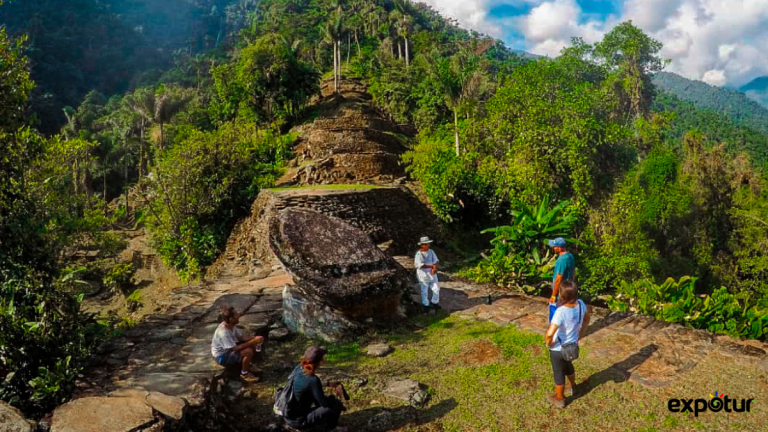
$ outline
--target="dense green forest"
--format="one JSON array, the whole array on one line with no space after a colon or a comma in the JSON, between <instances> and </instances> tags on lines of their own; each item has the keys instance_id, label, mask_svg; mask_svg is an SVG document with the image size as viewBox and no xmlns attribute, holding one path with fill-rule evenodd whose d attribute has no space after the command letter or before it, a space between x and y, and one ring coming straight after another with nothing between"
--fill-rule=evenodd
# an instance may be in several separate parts
<instances>
[{"instance_id":1,"label":"dense green forest","mask_svg":"<svg viewBox=\"0 0 768 432\"><path fill-rule=\"evenodd\" d=\"M693 81L672 73L660 72L654 76L653 81L656 86L665 92L692 103L699 109L710 110L730 117L744 126L768 133L768 109L748 97L742 92L725 88L715 87L700 81Z\"/></svg>"},{"instance_id":2,"label":"dense green forest","mask_svg":"<svg viewBox=\"0 0 768 432\"><path fill-rule=\"evenodd\" d=\"M0 6L7 28L0 30L0 213L0 396L34 417L67 398L79 369L113 324L80 312L80 281L86 273L120 289L130 278L130 268L112 263L122 246L110 228L144 225L163 260L186 280L197 279L219 254L235 221L247 212L260 189L272 185L291 157L292 127L312 119L311 99L319 93L321 76L333 76L335 58L343 76L365 79L378 107L395 121L414 125L419 133L403 160L411 176L419 181L435 213L452 228L478 233L490 227L494 238L482 260L463 271L467 277L537 293L551 276L552 259L543 240L558 232L575 241L582 294L593 301L735 336L762 338L768 330L768 219L765 128L751 123L760 113L741 111L710 112L659 92L653 82L665 65L660 44L627 21L593 45L578 39L556 59L522 58L492 38L462 29L427 6L403 0L327 0L197 1L168 29L160 17L172 14L178 2L51 1L10 3ZM73 258L82 250L93 251L98 259L84 266ZM166 12L145 14L140 4Z\"/></svg>"}]
</instances>

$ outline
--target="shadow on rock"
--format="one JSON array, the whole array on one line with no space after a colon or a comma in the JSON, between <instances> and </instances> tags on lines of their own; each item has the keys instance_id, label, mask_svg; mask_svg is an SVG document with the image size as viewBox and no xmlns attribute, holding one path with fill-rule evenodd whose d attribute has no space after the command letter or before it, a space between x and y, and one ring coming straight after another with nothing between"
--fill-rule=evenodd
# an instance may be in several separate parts
<instances>
[{"instance_id":1,"label":"shadow on rock","mask_svg":"<svg viewBox=\"0 0 768 432\"><path fill-rule=\"evenodd\" d=\"M578 393L569 400L570 403L586 395L596 388L610 381L617 383L625 382L632 376L632 371L638 367L651 357L659 348L654 344L649 344L627 358L610 366L603 370L592 375L579 385Z\"/></svg>"},{"instance_id":2,"label":"shadow on rock","mask_svg":"<svg viewBox=\"0 0 768 432\"><path fill-rule=\"evenodd\" d=\"M381 432L396 430L407 426L413 428L433 422L449 413L459 405L452 397L438 403L425 410L420 410L410 406L404 406L393 409L381 408L371 408L342 415L340 422L342 426L348 426L350 431Z\"/></svg>"}]
</instances>

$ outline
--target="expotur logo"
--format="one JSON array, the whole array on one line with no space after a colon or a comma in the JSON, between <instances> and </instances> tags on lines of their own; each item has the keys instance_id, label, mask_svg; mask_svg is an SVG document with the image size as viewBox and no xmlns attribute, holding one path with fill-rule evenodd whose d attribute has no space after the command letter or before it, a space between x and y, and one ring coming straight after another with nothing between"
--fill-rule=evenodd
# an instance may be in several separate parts
<instances>
[{"instance_id":1,"label":"expotur logo","mask_svg":"<svg viewBox=\"0 0 768 432\"><path fill-rule=\"evenodd\" d=\"M704 399L670 399L668 402L668 408L670 412L679 412L683 413L688 412L694 413L697 418L699 413L708 411L717 412L723 411L728 412L751 412L751 406L755 399L733 399L720 392L716 391L714 394L710 393L710 400Z\"/></svg>"}]
</instances>

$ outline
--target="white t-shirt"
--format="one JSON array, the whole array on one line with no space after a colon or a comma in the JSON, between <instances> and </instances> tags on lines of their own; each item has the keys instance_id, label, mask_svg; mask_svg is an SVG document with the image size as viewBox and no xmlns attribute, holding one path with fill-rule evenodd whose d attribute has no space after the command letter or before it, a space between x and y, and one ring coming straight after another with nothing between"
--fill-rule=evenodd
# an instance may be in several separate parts
<instances>
[{"instance_id":1,"label":"white t-shirt","mask_svg":"<svg viewBox=\"0 0 768 432\"><path fill-rule=\"evenodd\" d=\"M434 279L437 280L437 275L431 275L431 269L422 269L421 267L424 265L432 265L437 264L439 260L433 250L429 249L426 253L419 251L416 253L414 262L417 270L417 276L420 282L430 282Z\"/></svg>"},{"instance_id":2,"label":"white t-shirt","mask_svg":"<svg viewBox=\"0 0 768 432\"><path fill-rule=\"evenodd\" d=\"M226 327L225 323L222 322L217 328L213 336L211 346L211 352L214 358L217 358L229 351L239 344L239 338L243 336L237 325L231 330Z\"/></svg>"},{"instance_id":3,"label":"white t-shirt","mask_svg":"<svg viewBox=\"0 0 768 432\"><path fill-rule=\"evenodd\" d=\"M571 308L565 306L561 306L557 308L553 316L551 323L557 325L558 329L553 339L555 344L549 349L555 351L561 351L563 344L573 343L578 342L580 328L587 310L586 306L582 300L577 300L577 307ZM579 311L581 308L581 318L580 320Z\"/></svg>"}]
</instances>

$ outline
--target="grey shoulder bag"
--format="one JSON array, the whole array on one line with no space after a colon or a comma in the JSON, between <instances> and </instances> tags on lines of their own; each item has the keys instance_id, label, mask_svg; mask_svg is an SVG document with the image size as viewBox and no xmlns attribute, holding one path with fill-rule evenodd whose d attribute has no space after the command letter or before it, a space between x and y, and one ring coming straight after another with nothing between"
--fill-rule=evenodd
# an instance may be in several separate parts
<instances>
[{"instance_id":1,"label":"grey shoulder bag","mask_svg":"<svg viewBox=\"0 0 768 432\"><path fill-rule=\"evenodd\" d=\"M578 341L574 343L561 344L561 352L562 358L566 361L573 361L579 358L579 348ZM578 323L580 328L582 322L582 312L581 303L577 303L579 311L579 318ZM558 338L559 341L559 335Z\"/></svg>"}]
</instances>

